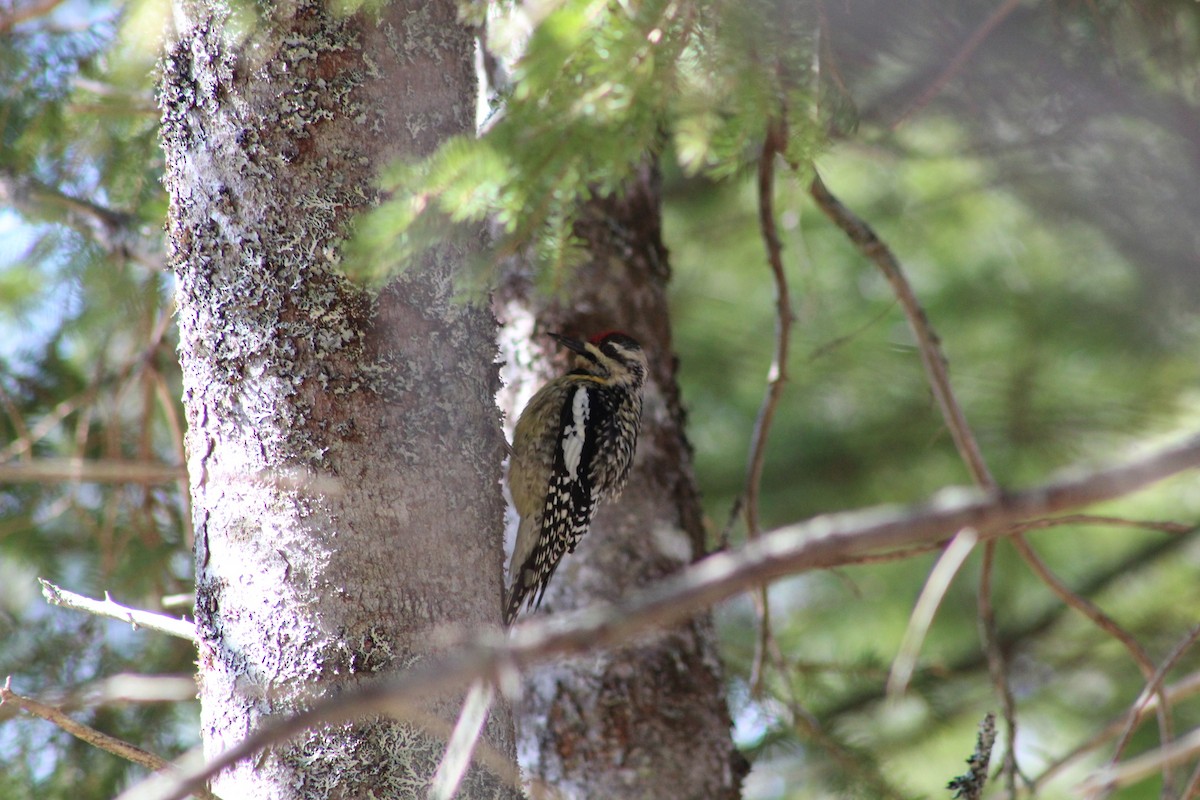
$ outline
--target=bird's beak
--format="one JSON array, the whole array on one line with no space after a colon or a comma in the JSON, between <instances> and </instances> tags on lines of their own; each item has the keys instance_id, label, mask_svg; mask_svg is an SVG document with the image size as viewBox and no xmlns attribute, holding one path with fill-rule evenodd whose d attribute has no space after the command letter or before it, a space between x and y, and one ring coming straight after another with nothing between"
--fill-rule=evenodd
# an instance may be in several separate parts
<instances>
[{"instance_id":1,"label":"bird's beak","mask_svg":"<svg viewBox=\"0 0 1200 800\"><path fill-rule=\"evenodd\" d=\"M565 347L582 356L592 361L595 361L595 357L587 348L585 343L578 340L569 338L556 333L548 333L549 336Z\"/></svg>"}]
</instances>

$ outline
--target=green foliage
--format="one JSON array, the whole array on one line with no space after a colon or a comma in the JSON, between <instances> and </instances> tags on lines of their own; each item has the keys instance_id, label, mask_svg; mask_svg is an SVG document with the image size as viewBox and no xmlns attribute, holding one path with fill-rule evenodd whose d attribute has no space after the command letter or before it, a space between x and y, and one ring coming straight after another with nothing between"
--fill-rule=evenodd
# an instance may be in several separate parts
<instances>
[{"instance_id":1,"label":"green foliage","mask_svg":"<svg viewBox=\"0 0 1200 800\"><path fill-rule=\"evenodd\" d=\"M1194 430L1200 364L1194 357L1200 342L1190 315L1147 291L1146 274L1093 225L1044 214L1010 186L990 153L972 155L954 118L933 117L911 124L886 151L836 147L817 164L828 186L875 227L900 259L945 347L955 388L994 474L1003 486L1030 486L1070 463L1116 461L1147 435ZM914 502L945 486L971 482L930 396L911 334L885 280L814 207L801 180L784 180L777 198L788 274L797 311L788 384L768 446L761 509L767 528L822 513L886 502ZM884 703L880 691L918 592L934 562L929 557L785 580L771 590L775 634L791 672L769 672L765 699L740 706L743 718L795 701L830 733L876 756L892 785L934 797L969 749L975 725L987 709L997 709L980 653L976 617L977 557L968 562L944 602L922 649L922 669L907 699ZM713 186L675 174L668 182L667 246L672 250L674 327L698 472L714 528L722 528L744 479L745 449L764 388L774 332L774 291L758 227L755 186L750 178ZM999 625L1022 642L1012 665L1024 741L1077 741L1126 709L1141 683L1128 655L1107 636L1063 607L1021 561L1002 548L995 580ZM1170 554L1195 553L1195 535L1182 540L1146 531L1081 524L1034 536L1035 547L1064 581L1112 612L1160 659L1194 623L1189 612L1200 600L1192 569L1172 565ZM814 783L833 789L848 777L828 774L838 752L797 725L793 713L779 711L745 725L743 740L767 775L788 775L783 787L754 797L807 797ZM1197 508L1182 480L1141 499L1094 511L1136 518L1194 521ZM754 614L748 601L721 610L729 662L745 681L754 656ZM1037 754L1025 752L1022 763L1035 774L1045 764ZM1069 778L1042 796L1066 796ZM803 758L793 750L804 742L816 751ZM1152 729L1134 747L1154 747Z\"/></svg>"},{"instance_id":2,"label":"green foliage","mask_svg":"<svg viewBox=\"0 0 1200 800\"><path fill-rule=\"evenodd\" d=\"M768 120L786 118L792 133L787 154L794 163L807 163L825 142L814 100L816 79L812 70L813 16L805 5L780 0L704 3L657 0L629 3L570 0L552 6L533 29L512 72L511 81L482 136L453 138L422 164L398 166L383 182L392 199L360 228L351 271L377 275L381 254L388 253L384 269L407 262L443 238L454 223L487 220L502 232L501 253L524 252L533 256L549 286L565 280L578 255L572 224L582 198L616 192L634 169L672 142L687 172L727 178L755 161Z\"/></svg>"}]
</instances>

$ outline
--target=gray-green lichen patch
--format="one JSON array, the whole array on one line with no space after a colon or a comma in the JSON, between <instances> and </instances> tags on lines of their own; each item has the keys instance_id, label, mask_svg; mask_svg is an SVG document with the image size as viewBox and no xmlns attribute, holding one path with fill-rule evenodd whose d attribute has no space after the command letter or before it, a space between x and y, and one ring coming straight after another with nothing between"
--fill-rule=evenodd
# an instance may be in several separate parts
<instances>
[{"instance_id":1,"label":"gray-green lichen patch","mask_svg":"<svg viewBox=\"0 0 1200 800\"><path fill-rule=\"evenodd\" d=\"M233 411L234 428L252 424L266 463L289 462L321 467L329 421L313 426L316 397L327 392L342 395L366 388L358 373L371 303L337 271L342 241L354 212L374 202L368 143L352 134L365 113L357 93L368 71L360 56L361 38L355 19L330 16L318 2L291 3L288 25L261 26L233 41L224 25L229 15L214 11L178 36L162 61L163 140L169 157L165 179L172 198L170 253L179 276L181 347L200 357L186 360L185 393L201 393L212 410Z\"/></svg>"}]
</instances>

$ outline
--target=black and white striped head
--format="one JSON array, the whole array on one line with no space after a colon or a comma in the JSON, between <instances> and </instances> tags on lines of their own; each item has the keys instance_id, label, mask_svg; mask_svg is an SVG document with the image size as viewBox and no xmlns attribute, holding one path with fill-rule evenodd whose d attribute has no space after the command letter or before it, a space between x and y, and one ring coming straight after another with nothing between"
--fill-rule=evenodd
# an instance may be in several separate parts
<instances>
[{"instance_id":1,"label":"black and white striped head","mask_svg":"<svg viewBox=\"0 0 1200 800\"><path fill-rule=\"evenodd\" d=\"M595 335L587 341L575 340L555 334L549 334L556 340L577 354L575 369L606 379L609 383L636 391L641 388L647 375L648 363L644 351L636 340L623 332L611 331Z\"/></svg>"}]
</instances>

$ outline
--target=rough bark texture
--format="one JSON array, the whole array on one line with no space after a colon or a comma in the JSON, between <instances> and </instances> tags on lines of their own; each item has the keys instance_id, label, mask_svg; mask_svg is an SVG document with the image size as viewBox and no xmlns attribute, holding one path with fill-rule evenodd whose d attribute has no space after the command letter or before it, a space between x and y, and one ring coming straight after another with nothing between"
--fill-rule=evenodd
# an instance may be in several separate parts
<instances>
[{"instance_id":1,"label":"rough bark texture","mask_svg":"<svg viewBox=\"0 0 1200 800\"><path fill-rule=\"evenodd\" d=\"M376 173L393 157L425 155L446 136L473 129L474 87L472 34L457 22L454 0L406 0L373 12L337 16L318 2L302 1L248 5L185 3L177 8L177 33L164 59L161 104L170 198L169 239L176 274L194 522L202 736L209 755L232 745L266 720L418 660L436 646L440 628L498 624L501 575L499 464L503 445L495 407L494 321L489 311L451 300L451 277L464 254L447 245L375 298L337 272L339 248L353 214L371 203ZM381 719L317 730L224 773L212 788L226 798L421 797L445 746L415 727ZM501 710L489 722L487 737L503 753L513 753L511 719ZM513 795L481 770L471 772L464 797ZM429 711L453 722L455 698L430 698Z\"/></svg>"},{"instance_id":2,"label":"rough bark texture","mask_svg":"<svg viewBox=\"0 0 1200 800\"><path fill-rule=\"evenodd\" d=\"M548 372L563 367L559 358L552 367L526 344L550 346L545 330L585 336L615 328L637 337L650 355L651 377L646 390L643 426L631 479L620 500L602 507L589 534L559 568L542 605L543 613L621 598L704 555L704 533L677 385L665 291L670 268L661 238L660 189L656 170L647 166L621 196L588 202L576 230L591 257L570 279L569 295L557 303L535 294L527 277L514 267L497 299L505 329L501 347L508 361L510 415ZM524 697L518 707L520 760L530 779L550 795L574 798L737 798L748 765L733 746L723 680L711 618L707 614L623 650L540 669L526 682Z\"/></svg>"}]
</instances>

